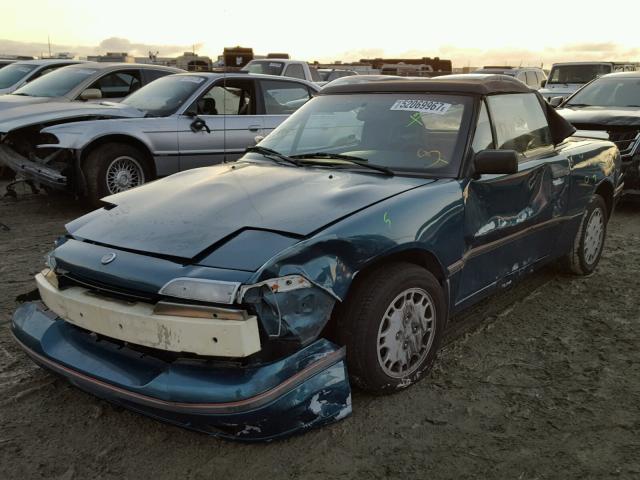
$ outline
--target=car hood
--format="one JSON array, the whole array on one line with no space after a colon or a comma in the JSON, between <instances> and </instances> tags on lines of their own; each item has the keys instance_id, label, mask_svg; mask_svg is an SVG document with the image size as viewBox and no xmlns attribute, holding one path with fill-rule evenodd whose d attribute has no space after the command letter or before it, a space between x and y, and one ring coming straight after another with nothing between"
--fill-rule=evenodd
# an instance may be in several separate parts
<instances>
[{"instance_id":1,"label":"car hood","mask_svg":"<svg viewBox=\"0 0 640 480\"><path fill-rule=\"evenodd\" d=\"M103 198L110 205L67 224L67 231L76 238L114 247L158 255L191 259L247 230L274 232L299 238L305 237L340 219L387 198L434 181L426 179L387 176L326 168L292 167L240 161L235 163L186 171L126 192Z\"/></svg>"},{"instance_id":2,"label":"car hood","mask_svg":"<svg viewBox=\"0 0 640 480\"><path fill-rule=\"evenodd\" d=\"M3 111L1 109L2 97L0 104L0 133L7 133L13 130L33 125L72 119L83 119L99 117L114 118L120 118L143 117L144 113L136 109L121 104L106 102L102 103L64 102L59 101L35 104L29 104L17 105L13 108Z\"/></svg>"},{"instance_id":3,"label":"car hood","mask_svg":"<svg viewBox=\"0 0 640 480\"><path fill-rule=\"evenodd\" d=\"M634 107L566 107L555 110L568 121L578 128L597 127L640 126L640 108Z\"/></svg>"}]
</instances>

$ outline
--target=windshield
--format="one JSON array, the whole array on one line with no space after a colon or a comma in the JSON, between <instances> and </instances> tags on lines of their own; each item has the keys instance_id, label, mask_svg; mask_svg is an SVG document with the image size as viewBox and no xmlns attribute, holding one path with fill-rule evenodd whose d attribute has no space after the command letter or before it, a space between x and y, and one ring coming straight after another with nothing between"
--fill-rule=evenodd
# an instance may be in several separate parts
<instances>
[{"instance_id":1,"label":"windshield","mask_svg":"<svg viewBox=\"0 0 640 480\"><path fill-rule=\"evenodd\" d=\"M203 83L206 79L202 76L190 75L170 75L156 80L125 98L121 103L135 108L146 113L148 116L167 116L176 112L192 95Z\"/></svg>"},{"instance_id":2,"label":"windshield","mask_svg":"<svg viewBox=\"0 0 640 480\"><path fill-rule=\"evenodd\" d=\"M61 97L67 94L90 77L97 71L96 69L72 67L63 67L52 72L37 79L15 91L13 94L37 97Z\"/></svg>"},{"instance_id":3,"label":"windshield","mask_svg":"<svg viewBox=\"0 0 640 480\"><path fill-rule=\"evenodd\" d=\"M289 156L301 156L312 153L347 155L365 160L370 164L389 168L396 173L433 174L448 176L457 175L465 140L472 102L471 97L431 94L388 93L320 96L312 99L263 140L259 145ZM332 163L325 155L322 163ZM341 163L338 158L333 163Z\"/></svg>"},{"instance_id":4,"label":"windshield","mask_svg":"<svg viewBox=\"0 0 640 480\"><path fill-rule=\"evenodd\" d=\"M244 71L247 71L251 73L262 74L277 75L278 77L282 73L284 66L284 62L264 61L252 61L241 69Z\"/></svg>"},{"instance_id":5,"label":"windshield","mask_svg":"<svg viewBox=\"0 0 640 480\"><path fill-rule=\"evenodd\" d=\"M567 84L571 83L576 84L585 84L600 76L611 73L612 69L611 65L607 64L582 64L580 65L564 65L554 66L551 71L548 79L547 84Z\"/></svg>"},{"instance_id":6,"label":"windshield","mask_svg":"<svg viewBox=\"0 0 640 480\"><path fill-rule=\"evenodd\" d=\"M630 77L626 78L614 77L603 78L596 80L579 91L567 102L567 106L575 105L586 106L623 107L636 107L640 106L640 78L636 77Z\"/></svg>"},{"instance_id":7,"label":"windshield","mask_svg":"<svg viewBox=\"0 0 640 480\"><path fill-rule=\"evenodd\" d=\"M0 89L8 88L19 82L37 67L36 65L28 64L15 64L15 63L5 67L0 70Z\"/></svg>"}]
</instances>

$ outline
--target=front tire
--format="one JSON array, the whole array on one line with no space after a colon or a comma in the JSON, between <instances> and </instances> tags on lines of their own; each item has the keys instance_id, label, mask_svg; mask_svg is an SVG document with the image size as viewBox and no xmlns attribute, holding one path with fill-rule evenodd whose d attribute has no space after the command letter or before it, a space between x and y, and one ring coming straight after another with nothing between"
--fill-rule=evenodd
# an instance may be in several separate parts
<instances>
[{"instance_id":1,"label":"front tire","mask_svg":"<svg viewBox=\"0 0 640 480\"><path fill-rule=\"evenodd\" d=\"M601 257L605 242L608 219L608 214L606 204L603 198L599 194L594 194L586 208L579 228L573 243L572 248L566 257L564 262L569 272L578 275L587 275L592 273L597 266Z\"/></svg>"},{"instance_id":2,"label":"front tire","mask_svg":"<svg viewBox=\"0 0 640 480\"><path fill-rule=\"evenodd\" d=\"M388 393L405 388L419 380L432 367L443 336L447 312L444 293L440 284L428 270L409 263L394 263L369 273L354 287L338 317L338 335L340 343L347 346L347 361L349 373L354 384L363 389L378 394Z\"/></svg>"},{"instance_id":3,"label":"front tire","mask_svg":"<svg viewBox=\"0 0 640 480\"><path fill-rule=\"evenodd\" d=\"M100 199L106 196L122 192L141 185L152 179L152 174L146 155L136 147L125 144L109 143L95 149L88 155L83 169L86 182L87 194L90 204L95 207L100 206Z\"/></svg>"}]
</instances>

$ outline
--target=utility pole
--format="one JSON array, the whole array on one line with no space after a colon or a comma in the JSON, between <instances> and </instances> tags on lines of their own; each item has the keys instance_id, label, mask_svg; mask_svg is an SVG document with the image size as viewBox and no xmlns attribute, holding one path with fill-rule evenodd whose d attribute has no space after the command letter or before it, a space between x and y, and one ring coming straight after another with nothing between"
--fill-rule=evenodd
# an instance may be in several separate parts
<instances>
[{"instance_id":1,"label":"utility pole","mask_svg":"<svg viewBox=\"0 0 640 480\"><path fill-rule=\"evenodd\" d=\"M49 54L49 58L51 58L51 48L50 35L48 35L48 46Z\"/></svg>"}]
</instances>

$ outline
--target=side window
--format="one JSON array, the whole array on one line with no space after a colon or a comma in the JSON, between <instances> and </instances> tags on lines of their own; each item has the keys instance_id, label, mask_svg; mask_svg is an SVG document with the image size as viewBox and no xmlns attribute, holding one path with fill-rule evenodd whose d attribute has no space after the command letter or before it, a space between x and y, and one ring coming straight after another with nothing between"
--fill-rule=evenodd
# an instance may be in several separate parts
<instances>
[{"instance_id":1,"label":"side window","mask_svg":"<svg viewBox=\"0 0 640 480\"><path fill-rule=\"evenodd\" d=\"M102 98L123 98L137 90L141 87L140 70L128 70L126 71L119 71L110 73L102 77L92 84L89 88L98 89L102 92Z\"/></svg>"},{"instance_id":2,"label":"side window","mask_svg":"<svg viewBox=\"0 0 640 480\"><path fill-rule=\"evenodd\" d=\"M527 83L526 74L525 72L519 72L516 77L517 80L521 81L521 82L526 84Z\"/></svg>"},{"instance_id":3,"label":"side window","mask_svg":"<svg viewBox=\"0 0 640 480\"><path fill-rule=\"evenodd\" d=\"M302 79L305 79L304 70L301 64L290 64L286 69L283 76Z\"/></svg>"},{"instance_id":4,"label":"side window","mask_svg":"<svg viewBox=\"0 0 640 480\"><path fill-rule=\"evenodd\" d=\"M527 81L527 85L532 88L536 89L540 88L540 83L536 74L536 72L532 71L527 71L526 73Z\"/></svg>"},{"instance_id":5,"label":"side window","mask_svg":"<svg viewBox=\"0 0 640 480\"><path fill-rule=\"evenodd\" d=\"M547 120L536 94L531 93L523 94L506 94L490 96L488 100L488 105L496 132L497 148L514 150L526 156L535 154L535 150L552 146L551 135Z\"/></svg>"},{"instance_id":6,"label":"side window","mask_svg":"<svg viewBox=\"0 0 640 480\"><path fill-rule=\"evenodd\" d=\"M244 80L234 81L233 79L215 84L209 91L196 102L196 110L199 115L247 115L254 114L255 110L255 97L254 93L253 82Z\"/></svg>"},{"instance_id":7,"label":"side window","mask_svg":"<svg viewBox=\"0 0 640 480\"><path fill-rule=\"evenodd\" d=\"M310 96L307 86L296 82L292 82L273 80L265 80L261 82L266 114L287 115L294 112L307 101L309 100Z\"/></svg>"},{"instance_id":8,"label":"side window","mask_svg":"<svg viewBox=\"0 0 640 480\"><path fill-rule=\"evenodd\" d=\"M490 120L485 102L482 102L481 110L479 114L475 132L472 145L473 152L476 153L485 150L494 148L494 144Z\"/></svg>"},{"instance_id":9,"label":"side window","mask_svg":"<svg viewBox=\"0 0 640 480\"><path fill-rule=\"evenodd\" d=\"M168 75L172 74L172 72L167 71L163 70L145 69L143 71L146 83L149 83L153 81Z\"/></svg>"}]
</instances>

